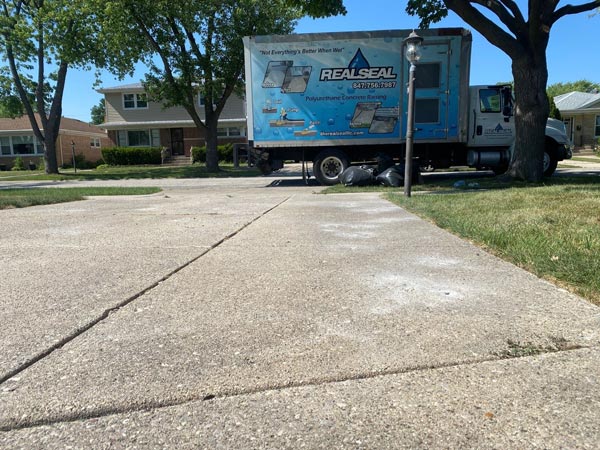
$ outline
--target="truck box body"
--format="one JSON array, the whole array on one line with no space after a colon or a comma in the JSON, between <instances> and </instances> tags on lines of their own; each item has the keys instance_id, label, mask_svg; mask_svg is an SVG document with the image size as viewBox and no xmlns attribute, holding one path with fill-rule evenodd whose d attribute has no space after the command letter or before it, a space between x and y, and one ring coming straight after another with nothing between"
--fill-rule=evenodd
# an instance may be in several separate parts
<instances>
[{"instance_id":1,"label":"truck box body","mask_svg":"<svg viewBox=\"0 0 600 450\"><path fill-rule=\"evenodd\" d=\"M246 95L248 111L248 133L250 144L256 147L332 146L382 144L397 144L404 141L406 133L407 86L409 65L404 56L404 40L412 30L390 30L385 31L306 34L248 37L244 38L246 67ZM454 142L466 140L471 33L458 27L418 31L425 39L418 67L415 123L419 126L414 141L429 142Z\"/></svg>"},{"instance_id":2,"label":"truck box body","mask_svg":"<svg viewBox=\"0 0 600 450\"><path fill-rule=\"evenodd\" d=\"M260 170L267 173L282 167L285 160L313 161L313 175L323 184L337 184L339 174L354 162L372 161L384 154L400 162L404 157L407 126L409 64L405 57L405 40L413 30L388 30L361 32L300 34L244 37L248 136L250 151ZM415 99L413 139L415 161L425 170L461 165L490 169L499 173L507 169L511 158L511 146L515 138L514 106L511 85L469 86L470 61L472 36L469 30L459 28L418 30L423 41L420 47L421 56L416 66L414 89ZM569 142L566 132L553 127L547 134L543 173L551 176L558 161L569 157Z\"/></svg>"}]
</instances>

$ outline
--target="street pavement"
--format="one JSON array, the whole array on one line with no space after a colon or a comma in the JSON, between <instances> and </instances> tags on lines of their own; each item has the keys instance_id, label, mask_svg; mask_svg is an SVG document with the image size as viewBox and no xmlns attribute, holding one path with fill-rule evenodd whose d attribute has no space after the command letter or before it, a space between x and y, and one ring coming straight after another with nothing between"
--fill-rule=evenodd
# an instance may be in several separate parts
<instances>
[{"instance_id":1,"label":"street pavement","mask_svg":"<svg viewBox=\"0 0 600 450\"><path fill-rule=\"evenodd\" d=\"M149 196L95 197L79 202L1 211L1 263L0 392L0 449L73 448L600 448L600 310L586 301L497 258L382 199L378 193L321 195L319 187L303 185L299 177L281 175L264 178L218 180L129 180L118 185L161 185L163 192Z\"/></svg>"}]
</instances>

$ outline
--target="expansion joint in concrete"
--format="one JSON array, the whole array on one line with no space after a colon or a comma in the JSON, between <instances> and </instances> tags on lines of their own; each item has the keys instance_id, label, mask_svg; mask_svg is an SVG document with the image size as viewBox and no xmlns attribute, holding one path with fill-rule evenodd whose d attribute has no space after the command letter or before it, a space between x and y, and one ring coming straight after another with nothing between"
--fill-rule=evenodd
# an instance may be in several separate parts
<instances>
[{"instance_id":1,"label":"expansion joint in concrete","mask_svg":"<svg viewBox=\"0 0 600 450\"><path fill-rule=\"evenodd\" d=\"M114 306L105 310L99 315L90 321L80 327L51 346L38 353L19 365L19 366L0 376L0 385L22 372L85 333L109 317L109 315L128 305L169 279L174 275L203 257L207 254L235 236L245 229L289 200L289 196L282 201L271 207L223 238L218 241L203 251L198 255L176 268L155 282L133 295L118 303Z\"/></svg>"}]
</instances>

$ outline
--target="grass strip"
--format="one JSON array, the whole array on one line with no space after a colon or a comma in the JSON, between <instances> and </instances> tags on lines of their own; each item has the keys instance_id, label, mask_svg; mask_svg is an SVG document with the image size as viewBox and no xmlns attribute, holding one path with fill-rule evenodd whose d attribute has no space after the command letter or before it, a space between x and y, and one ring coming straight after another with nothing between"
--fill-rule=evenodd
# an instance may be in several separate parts
<instances>
[{"instance_id":1,"label":"grass strip","mask_svg":"<svg viewBox=\"0 0 600 450\"><path fill-rule=\"evenodd\" d=\"M29 188L7 189L0 189L0 209L21 208L31 206L61 203L82 200L90 196L138 195L144 195L156 193L162 190L156 187L77 187L75 188Z\"/></svg>"},{"instance_id":2,"label":"grass strip","mask_svg":"<svg viewBox=\"0 0 600 450\"><path fill-rule=\"evenodd\" d=\"M115 180L128 179L193 178L215 178L260 176L260 172L255 168L242 167L234 168L232 164L223 164L218 172L209 172L204 165L195 164L184 166L105 166L92 170L78 170L76 174L72 169L68 170L63 170L58 174L49 175L42 172L29 171L11 172L0 172L0 180L8 181L52 180L56 181L75 180Z\"/></svg>"},{"instance_id":3,"label":"grass strip","mask_svg":"<svg viewBox=\"0 0 600 450\"><path fill-rule=\"evenodd\" d=\"M589 162L596 163L600 163L600 158L595 156L589 155L591 156L575 156L571 158L572 161ZM569 160L564 160L567 161Z\"/></svg>"},{"instance_id":4,"label":"grass strip","mask_svg":"<svg viewBox=\"0 0 600 450\"><path fill-rule=\"evenodd\" d=\"M395 203L449 231L482 246L500 257L588 299L596 305L600 305L600 211L600 183L598 177L583 178L554 178L553 184L514 187L498 190L447 193L443 195L417 195L410 198L403 197L401 193L390 193L385 196Z\"/></svg>"}]
</instances>

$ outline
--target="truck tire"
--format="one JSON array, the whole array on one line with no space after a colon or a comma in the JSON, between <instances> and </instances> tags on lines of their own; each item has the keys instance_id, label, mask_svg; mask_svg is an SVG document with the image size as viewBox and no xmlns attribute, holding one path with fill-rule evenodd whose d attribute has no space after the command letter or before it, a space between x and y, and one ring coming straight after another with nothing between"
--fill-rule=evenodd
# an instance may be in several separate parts
<instances>
[{"instance_id":1,"label":"truck tire","mask_svg":"<svg viewBox=\"0 0 600 450\"><path fill-rule=\"evenodd\" d=\"M316 157L313 163L313 172L315 177L321 184L329 186L339 183L339 176L345 169L349 167L349 159L345 153L336 149L327 149L320 152Z\"/></svg>"},{"instance_id":2,"label":"truck tire","mask_svg":"<svg viewBox=\"0 0 600 450\"><path fill-rule=\"evenodd\" d=\"M544 151L543 168L543 176L548 177L552 176L555 171L557 167L558 161L553 151L547 149Z\"/></svg>"}]
</instances>

